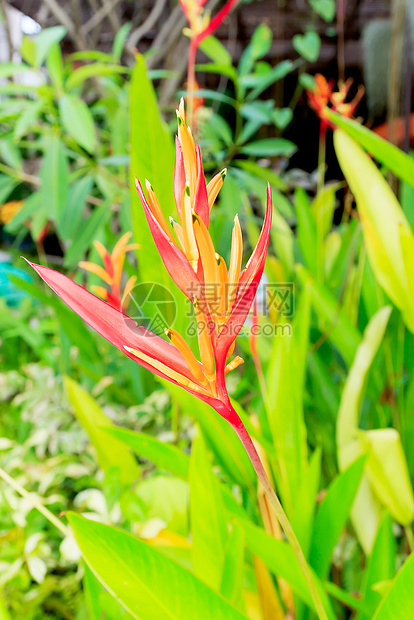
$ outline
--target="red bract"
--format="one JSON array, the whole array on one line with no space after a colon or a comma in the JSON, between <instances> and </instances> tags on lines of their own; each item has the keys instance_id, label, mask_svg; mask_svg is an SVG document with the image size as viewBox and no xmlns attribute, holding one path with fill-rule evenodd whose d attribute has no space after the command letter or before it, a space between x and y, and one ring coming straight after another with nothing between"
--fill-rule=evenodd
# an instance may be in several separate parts
<instances>
[{"instance_id":1,"label":"red bract","mask_svg":"<svg viewBox=\"0 0 414 620\"><path fill-rule=\"evenodd\" d=\"M178 137L176 143L175 185L174 189L179 221L171 220L168 226L152 186L147 182L145 195L138 181L136 185L152 235L165 266L172 278L193 304L198 330L198 340L201 362L197 359L182 335L172 328L166 330L167 341L137 324L124 313L125 304L117 303L115 308L88 292L65 276L51 269L29 263L60 298L95 330L129 357L154 373L182 387L207 403L236 426L240 422L230 403L225 384L225 375L244 362L240 356L229 359L233 353L235 340L247 317L263 272L268 247L272 215L272 196L268 187L266 214L261 234L245 269L241 269L243 250L242 233L239 221L236 215L232 235L229 270L221 256L216 253L208 228L210 211L223 183L226 171L222 171L206 184L199 147L194 142L191 131L185 122L184 108L181 102L178 114ZM127 247L128 235L121 239L122 253L114 250L115 262L113 266L110 253L100 247L106 271L98 266L87 263L82 265L96 273L116 271L117 290L120 289L120 270Z\"/></svg>"}]
</instances>

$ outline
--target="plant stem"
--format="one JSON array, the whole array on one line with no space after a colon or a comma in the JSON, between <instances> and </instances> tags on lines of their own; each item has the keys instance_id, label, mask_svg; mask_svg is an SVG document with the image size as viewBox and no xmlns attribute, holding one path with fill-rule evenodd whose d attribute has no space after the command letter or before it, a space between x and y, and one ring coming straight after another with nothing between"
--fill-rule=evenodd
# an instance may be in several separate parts
<instances>
[{"instance_id":1,"label":"plant stem","mask_svg":"<svg viewBox=\"0 0 414 620\"><path fill-rule=\"evenodd\" d=\"M259 479L262 484L266 494L284 532L294 552L305 579L315 607L319 620L329 620L327 613L325 609L318 589L311 571L295 533L266 473L255 447L245 427L232 407L231 423L246 450Z\"/></svg>"},{"instance_id":2,"label":"plant stem","mask_svg":"<svg viewBox=\"0 0 414 620\"><path fill-rule=\"evenodd\" d=\"M0 468L0 477L23 497L29 500L33 508L36 508L39 512L62 532L65 537L69 535L69 532L65 525L50 511L41 503L37 497L30 493L11 477L7 472Z\"/></svg>"},{"instance_id":3,"label":"plant stem","mask_svg":"<svg viewBox=\"0 0 414 620\"><path fill-rule=\"evenodd\" d=\"M197 43L195 39L191 39L190 41L188 61L187 84L187 105L188 125L193 128L194 114L194 97L196 84L195 75L195 65L197 49Z\"/></svg>"}]
</instances>

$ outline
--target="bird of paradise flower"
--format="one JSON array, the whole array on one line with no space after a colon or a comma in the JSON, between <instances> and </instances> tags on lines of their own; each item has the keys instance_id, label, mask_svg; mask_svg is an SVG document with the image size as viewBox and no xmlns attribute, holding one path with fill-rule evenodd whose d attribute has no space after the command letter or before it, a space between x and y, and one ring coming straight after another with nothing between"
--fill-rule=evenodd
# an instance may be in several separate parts
<instances>
[{"instance_id":1,"label":"bird of paradise flower","mask_svg":"<svg viewBox=\"0 0 414 620\"><path fill-rule=\"evenodd\" d=\"M174 195L179 221L171 219L169 227L151 183L146 182L146 196L137 178L136 186L150 230L168 273L193 305L198 327L199 361L183 336L172 328L166 330L167 341L140 325L125 314L126 301L120 298L119 268L129 247L125 235L110 254L99 246L98 250L104 262L104 269L86 262L83 266L98 275L113 288L115 282L116 296L101 287L96 291L110 303L100 299L57 271L43 266L29 263L52 290L90 326L129 357L153 373L178 385L209 405L230 423L243 443L272 506L292 546L305 577L320 620L328 620L321 596L295 534L266 473L252 440L230 400L224 376L244 362L238 355L230 359L233 354L235 341L247 318L263 273L268 249L272 218L272 197L270 185L267 190L267 205L263 226L257 243L244 269L242 269L243 241L239 218L235 217L232 234L229 267L215 249L209 230L210 211L223 184L225 169L206 183L200 150L185 119L184 104L182 99L177 113L178 129L175 145ZM126 288L129 293L132 285L127 282ZM118 277L113 278L114 267Z\"/></svg>"}]
</instances>

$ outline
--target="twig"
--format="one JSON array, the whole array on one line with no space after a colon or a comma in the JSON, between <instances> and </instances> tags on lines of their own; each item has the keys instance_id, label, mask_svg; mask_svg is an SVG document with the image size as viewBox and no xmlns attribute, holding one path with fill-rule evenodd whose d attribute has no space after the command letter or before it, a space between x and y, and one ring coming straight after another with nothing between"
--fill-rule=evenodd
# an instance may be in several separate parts
<instances>
[{"instance_id":1,"label":"twig","mask_svg":"<svg viewBox=\"0 0 414 620\"><path fill-rule=\"evenodd\" d=\"M68 32L72 37L75 43L79 49L84 50L86 46L83 38L79 35L75 24L72 20L62 8L56 0L44 0L45 5L47 6L58 22L66 28Z\"/></svg>"},{"instance_id":2,"label":"twig","mask_svg":"<svg viewBox=\"0 0 414 620\"><path fill-rule=\"evenodd\" d=\"M104 20L112 11L121 0L112 0L112 2L106 1L96 13L81 27L80 32L82 36L86 35Z\"/></svg>"},{"instance_id":3,"label":"twig","mask_svg":"<svg viewBox=\"0 0 414 620\"><path fill-rule=\"evenodd\" d=\"M155 24L158 20L162 13L166 4L167 0L156 0L152 10L144 22L133 31L130 34L128 40L128 47L136 47L140 41Z\"/></svg>"},{"instance_id":4,"label":"twig","mask_svg":"<svg viewBox=\"0 0 414 620\"><path fill-rule=\"evenodd\" d=\"M35 508L58 529L62 532L65 537L70 535L67 527L50 511L39 501L38 497L26 490L5 471L0 467L0 477L23 497L29 501L33 508Z\"/></svg>"}]
</instances>

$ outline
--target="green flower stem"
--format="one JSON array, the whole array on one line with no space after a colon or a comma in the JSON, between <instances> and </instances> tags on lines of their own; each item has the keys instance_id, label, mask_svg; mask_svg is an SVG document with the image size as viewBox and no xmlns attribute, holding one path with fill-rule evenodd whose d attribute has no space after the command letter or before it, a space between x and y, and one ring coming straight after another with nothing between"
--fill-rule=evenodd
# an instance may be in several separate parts
<instances>
[{"instance_id":1,"label":"green flower stem","mask_svg":"<svg viewBox=\"0 0 414 620\"><path fill-rule=\"evenodd\" d=\"M325 609L318 589L311 571L298 540L286 514L277 496L267 475L251 438L240 419L232 407L231 423L243 444L247 452L259 479L262 484L266 494L284 532L294 552L305 579L315 607L319 620L329 620L327 613ZM239 421L234 423L235 418Z\"/></svg>"}]
</instances>

